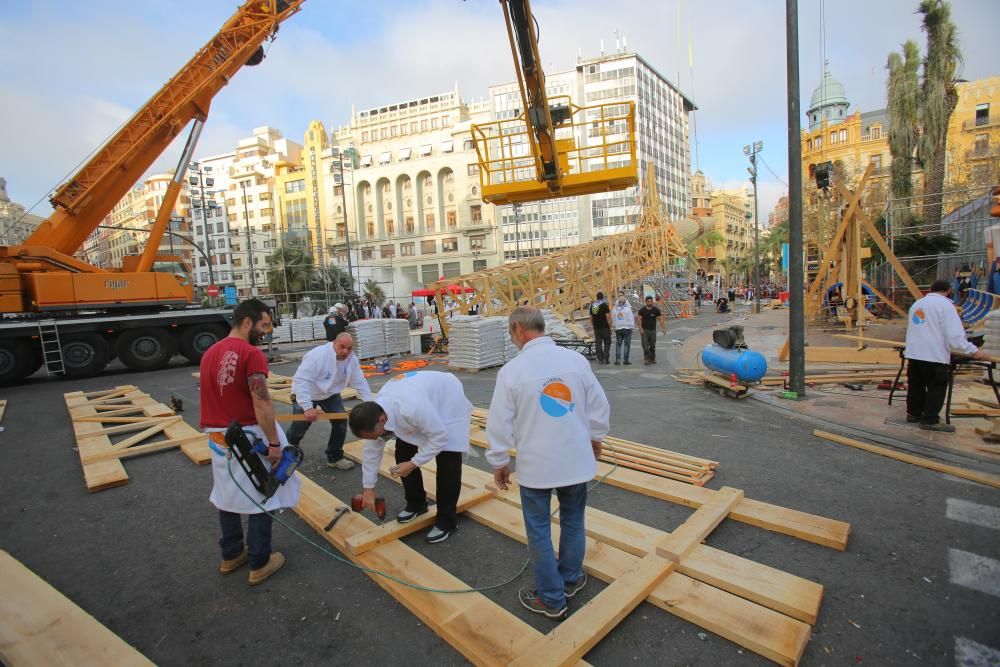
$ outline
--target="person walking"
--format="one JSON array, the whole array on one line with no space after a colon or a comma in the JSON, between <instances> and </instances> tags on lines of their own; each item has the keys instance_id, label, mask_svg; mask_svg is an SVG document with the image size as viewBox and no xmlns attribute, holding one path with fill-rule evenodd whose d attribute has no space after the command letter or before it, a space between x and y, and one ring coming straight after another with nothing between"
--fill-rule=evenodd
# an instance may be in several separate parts
<instances>
[{"instance_id":1,"label":"person walking","mask_svg":"<svg viewBox=\"0 0 1000 667\"><path fill-rule=\"evenodd\" d=\"M635 316L624 294L620 294L611 315L615 333L615 365L619 365L624 358L624 365L631 365L629 358L632 333L635 322Z\"/></svg>"},{"instance_id":2,"label":"person walking","mask_svg":"<svg viewBox=\"0 0 1000 667\"><path fill-rule=\"evenodd\" d=\"M595 341L595 353L598 363L610 364L610 350L611 318L610 309L605 299L604 293L599 291L596 295L596 299L591 305L590 311Z\"/></svg>"},{"instance_id":3,"label":"person walking","mask_svg":"<svg viewBox=\"0 0 1000 667\"><path fill-rule=\"evenodd\" d=\"M235 306L231 334L210 347L200 361L200 427L208 435L213 479L210 501L219 513L221 561L220 573L227 576L249 562L249 585L260 584L280 569L285 561L282 554L271 550L272 522L270 511L293 507L298 503L300 484L297 474L293 474L266 502L257 503L252 498L259 498L250 480L239 466L232 464L224 434L233 422L238 422L251 440L260 439L268 443L267 455L260 457L268 470L280 460L282 448L288 445L283 432L277 425L274 408L267 386L268 364L264 354L257 346L271 326L271 319L267 305L257 299L249 299ZM245 544L241 514L249 515Z\"/></svg>"},{"instance_id":4,"label":"person walking","mask_svg":"<svg viewBox=\"0 0 1000 667\"><path fill-rule=\"evenodd\" d=\"M374 491L386 440L395 438L395 465L392 469L393 476L402 478L406 505L396 518L399 523L407 523L429 510L420 467L434 459L437 467L437 515L434 525L426 535L426 542L433 544L445 541L457 527L457 504L461 488L463 453L468 452L472 405L466 397L461 383L455 376L448 373L430 371L411 371L395 377L384 385L374 400L362 402L353 408L349 415L349 426L355 435L366 440L363 451L363 503L366 508L374 509L375 495Z\"/></svg>"},{"instance_id":5,"label":"person walking","mask_svg":"<svg viewBox=\"0 0 1000 667\"><path fill-rule=\"evenodd\" d=\"M334 341L314 348L304 355L292 379L293 413L304 415L306 420L293 422L286 435L290 444L299 445L311 425L320 418L321 413L341 413L345 411L341 393L347 386L353 387L361 400L371 400L373 396L353 349L353 338L346 332L338 335ZM355 467L354 463L344 457L343 447L347 430L346 420L330 420L330 430L325 453L328 466L347 471Z\"/></svg>"},{"instance_id":6,"label":"person walking","mask_svg":"<svg viewBox=\"0 0 1000 667\"><path fill-rule=\"evenodd\" d=\"M666 328L665 318L661 310L653 304L653 297L648 295L645 299L645 305L637 311L636 322L640 329L641 344L644 352L644 364L655 364L656 325L658 320L665 336Z\"/></svg>"},{"instance_id":7,"label":"person walking","mask_svg":"<svg viewBox=\"0 0 1000 667\"><path fill-rule=\"evenodd\" d=\"M908 423L919 423L921 429L951 433L955 431L954 425L940 423L939 414L944 403L951 374L951 362L952 350L979 360L989 360L989 355L967 340L964 327L951 298L952 288L947 280L934 280L928 294L915 302L909 309L906 335L907 381L906 410Z\"/></svg>"},{"instance_id":8,"label":"person walking","mask_svg":"<svg viewBox=\"0 0 1000 667\"><path fill-rule=\"evenodd\" d=\"M346 331L349 323L345 317L346 307L341 303L337 303L329 309L328 315L323 322L327 342L332 342L339 334Z\"/></svg>"},{"instance_id":9,"label":"person walking","mask_svg":"<svg viewBox=\"0 0 1000 667\"><path fill-rule=\"evenodd\" d=\"M544 335L545 323L540 310L522 305L510 313L508 334L520 353L499 370L487 420L487 434L490 445L485 457L494 469L494 480L500 489L507 490L511 483L509 450L517 448L516 469L535 587L518 591L519 603L531 611L559 621L568 615L567 599L571 599L588 583L583 564L586 547L585 518L589 482L595 477L603 440L609 431L610 405L602 388L586 360L577 353L557 346L551 338ZM551 530L551 495L558 498L560 531L558 557L553 553Z\"/></svg>"}]
</instances>

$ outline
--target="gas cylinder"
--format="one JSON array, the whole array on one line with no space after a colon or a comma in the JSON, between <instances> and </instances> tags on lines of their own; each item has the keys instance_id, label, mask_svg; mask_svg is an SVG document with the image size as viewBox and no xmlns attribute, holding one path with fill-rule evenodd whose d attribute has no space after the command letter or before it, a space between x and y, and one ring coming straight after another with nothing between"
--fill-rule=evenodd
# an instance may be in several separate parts
<instances>
[{"instance_id":1,"label":"gas cylinder","mask_svg":"<svg viewBox=\"0 0 1000 667\"><path fill-rule=\"evenodd\" d=\"M740 382L751 383L759 381L765 374L767 370L766 360L760 353L746 349L727 349L715 344L706 346L702 352L702 361L706 367L727 377L734 375Z\"/></svg>"}]
</instances>

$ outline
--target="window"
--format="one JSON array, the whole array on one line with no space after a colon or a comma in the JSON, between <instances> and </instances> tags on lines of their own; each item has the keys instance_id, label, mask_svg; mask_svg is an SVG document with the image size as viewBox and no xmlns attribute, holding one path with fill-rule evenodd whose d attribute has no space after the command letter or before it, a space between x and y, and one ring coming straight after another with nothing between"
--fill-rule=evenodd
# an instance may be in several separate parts
<instances>
[{"instance_id":1,"label":"window","mask_svg":"<svg viewBox=\"0 0 1000 667\"><path fill-rule=\"evenodd\" d=\"M467 164L467 171L469 176L475 176L479 175L480 171L478 164Z\"/></svg>"},{"instance_id":2,"label":"window","mask_svg":"<svg viewBox=\"0 0 1000 667\"><path fill-rule=\"evenodd\" d=\"M372 163L372 155L366 155L361 157L360 167L370 167Z\"/></svg>"},{"instance_id":3,"label":"window","mask_svg":"<svg viewBox=\"0 0 1000 667\"><path fill-rule=\"evenodd\" d=\"M382 165L389 164L391 161L391 152L382 152L379 157L379 164Z\"/></svg>"},{"instance_id":4,"label":"window","mask_svg":"<svg viewBox=\"0 0 1000 667\"><path fill-rule=\"evenodd\" d=\"M264 201L272 199L271 198L271 193L267 192L263 192L259 193L258 198L260 201Z\"/></svg>"},{"instance_id":5,"label":"window","mask_svg":"<svg viewBox=\"0 0 1000 667\"><path fill-rule=\"evenodd\" d=\"M387 236L392 237L395 233L395 224L394 219L389 218L385 220L385 224L386 228Z\"/></svg>"},{"instance_id":6,"label":"window","mask_svg":"<svg viewBox=\"0 0 1000 667\"><path fill-rule=\"evenodd\" d=\"M420 156L426 156L431 155L432 151L432 144L427 144L420 147Z\"/></svg>"},{"instance_id":7,"label":"window","mask_svg":"<svg viewBox=\"0 0 1000 667\"><path fill-rule=\"evenodd\" d=\"M448 238L442 239L442 252L446 253L449 252L458 252L458 241L457 237Z\"/></svg>"},{"instance_id":8,"label":"window","mask_svg":"<svg viewBox=\"0 0 1000 667\"><path fill-rule=\"evenodd\" d=\"M470 236L470 250L485 250L485 243L486 235L478 235L476 236Z\"/></svg>"},{"instance_id":9,"label":"window","mask_svg":"<svg viewBox=\"0 0 1000 667\"><path fill-rule=\"evenodd\" d=\"M367 224L367 236L370 238L374 236L375 234L374 222L372 221L368 221Z\"/></svg>"},{"instance_id":10,"label":"window","mask_svg":"<svg viewBox=\"0 0 1000 667\"><path fill-rule=\"evenodd\" d=\"M870 157L870 162L874 169L877 170L881 168L882 164L881 154L875 154Z\"/></svg>"},{"instance_id":11,"label":"window","mask_svg":"<svg viewBox=\"0 0 1000 667\"><path fill-rule=\"evenodd\" d=\"M847 130L845 129L841 129L839 133L839 139L841 143L846 143L847 141Z\"/></svg>"},{"instance_id":12,"label":"window","mask_svg":"<svg viewBox=\"0 0 1000 667\"><path fill-rule=\"evenodd\" d=\"M470 215L472 223L477 224L482 222L482 212L481 214L482 207L479 205L471 205L470 208Z\"/></svg>"},{"instance_id":13,"label":"window","mask_svg":"<svg viewBox=\"0 0 1000 667\"><path fill-rule=\"evenodd\" d=\"M400 149L399 156L399 160L402 161L409 160L411 156L411 148L404 148Z\"/></svg>"},{"instance_id":14,"label":"window","mask_svg":"<svg viewBox=\"0 0 1000 667\"><path fill-rule=\"evenodd\" d=\"M273 216L274 212L272 208L264 208L260 210L260 215L263 217Z\"/></svg>"},{"instance_id":15,"label":"window","mask_svg":"<svg viewBox=\"0 0 1000 667\"><path fill-rule=\"evenodd\" d=\"M447 211L446 214L446 218L448 230L455 230L457 227L457 215L455 211Z\"/></svg>"},{"instance_id":16,"label":"window","mask_svg":"<svg viewBox=\"0 0 1000 667\"><path fill-rule=\"evenodd\" d=\"M878 127L871 127L871 138L874 140L880 140L882 136L882 130L880 126Z\"/></svg>"},{"instance_id":17,"label":"window","mask_svg":"<svg viewBox=\"0 0 1000 667\"><path fill-rule=\"evenodd\" d=\"M471 139L465 139L463 142L463 150L473 150L474 148L474 141Z\"/></svg>"},{"instance_id":18,"label":"window","mask_svg":"<svg viewBox=\"0 0 1000 667\"><path fill-rule=\"evenodd\" d=\"M982 104L977 104L975 112L975 126L983 126L989 124L989 103L984 103Z\"/></svg>"},{"instance_id":19,"label":"window","mask_svg":"<svg viewBox=\"0 0 1000 667\"><path fill-rule=\"evenodd\" d=\"M414 134L418 132L418 125L417 121L412 121L410 124L410 133Z\"/></svg>"},{"instance_id":20,"label":"window","mask_svg":"<svg viewBox=\"0 0 1000 667\"><path fill-rule=\"evenodd\" d=\"M812 150L813 146L813 141L811 138L807 140L807 150Z\"/></svg>"},{"instance_id":21,"label":"window","mask_svg":"<svg viewBox=\"0 0 1000 667\"><path fill-rule=\"evenodd\" d=\"M837 143L837 136L838 136L836 131L830 133L830 137L829 140L831 145L833 145Z\"/></svg>"},{"instance_id":22,"label":"window","mask_svg":"<svg viewBox=\"0 0 1000 667\"><path fill-rule=\"evenodd\" d=\"M435 229L435 224L434 215L429 213L425 215L425 228L427 232L433 232Z\"/></svg>"},{"instance_id":23,"label":"window","mask_svg":"<svg viewBox=\"0 0 1000 667\"><path fill-rule=\"evenodd\" d=\"M362 249L361 253L362 259L370 260L373 259L374 250L373 247L367 247Z\"/></svg>"},{"instance_id":24,"label":"window","mask_svg":"<svg viewBox=\"0 0 1000 667\"><path fill-rule=\"evenodd\" d=\"M984 133L975 135L975 139L974 152L979 155L985 154L988 150L989 144L989 134Z\"/></svg>"},{"instance_id":25,"label":"window","mask_svg":"<svg viewBox=\"0 0 1000 667\"><path fill-rule=\"evenodd\" d=\"M443 153L449 153L453 152L454 142L450 140L441 143L441 149Z\"/></svg>"},{"instance_id":26,"label":"window","mask_svg":"<svg viewBox=\"0 0 1000 667\"><path fill-rule=\"evenodd\" d=\"M304 179L298 179L300 180L285 182L285 190L286 194L289 194L297 192L303 192L305 189L305 183ZM252 199L252 196L249 197Z\"/></svg>"},{"instance_id":27,"label":"window","mask_svg":"<svg viewBox=\"0 0 1000 667\"><path fill-rule=\"evenodd\" d=\"M426 264L421 266L421 280L426 286L437 281L440 275L437 264Z\"/></svg>"},{"instance_id":28,"label":"window","mask_svg":"<svg viewBox=\"0 0 1000 667\"><path fill-rule=\"evenodd\" d=\"M487 268L487 259L473 259L473 271L479 271L483 270Z\"/></svg>"},{"instance_id":29,"label":"window","mask_svg":"<svg viewBox=\"0 0 1000 667\"><path fill-rule=\"evenodd\" d=\"M392 259L395 255L395 246L392 244L387 244L380 247L381 258L386 259Z\"/></svg>"},{"instance_id":30,"label":"window","mask_svg":"<svg viewBox=\"0 0 1000 667\"><path fill-rule=\"evenodd\" d=\"M815 139L815 148L819 149L822 145L822 137L818 135Z\"/></svg>"},{"instance_id":31,"label":"window","mask_svg":"<svg viewBox=\"0 0 1000 667\"><path fill-rule=\"evenodd\" d=\"M415 242L409 242L407 243L402 243L400 246L400 252L401 256L407 257L411 256L415 256Z\"/></svg>"},{"instance_id":32,"label":"window","mask_svg":"<svg viewBox=\"0 0 1000 667\"><path fill-rule=\"evenodd\" d=\"M405 219L405 229L406 233L410 234L414 233L415 229L415 224L413 216L407 216Z\"/></svg>"},{"instance_id":33,"label":"window","mask_svg":"<svg viewBox=\"0 0 1000 667\"><path fill-rule=\"evenodd\" d=\"M452 278L461 275L461 266L460 262L445 262L442 266L442 275L446 278Z\"/></svg>"},{"instance_id":34,"label":"window","mask_svg":"<svg viewBox=\"0 0 1000 667\"><path fill-rule=\"evenodd\" d=\"M364 131L362 134L362 142L369 142L370 138L370 134L369 131Z\"/></svg>"},{"instance_id":35,"label":"window","mask_svg":"<svg viewBox=\"0 0 1000 667\"><path fill-rule=\"evenodd\" d=\"M421 240L421 254L423 255L436 253L436 240Z\"/></svg>"}]
</instances>

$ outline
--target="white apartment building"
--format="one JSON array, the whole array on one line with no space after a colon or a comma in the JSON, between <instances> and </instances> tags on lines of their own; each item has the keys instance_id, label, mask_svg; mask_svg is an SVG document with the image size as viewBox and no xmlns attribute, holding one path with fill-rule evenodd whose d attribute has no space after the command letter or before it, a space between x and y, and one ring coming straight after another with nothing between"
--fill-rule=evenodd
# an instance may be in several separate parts
<instances>
[{"instance_id":1,"label":"white apartment building","mask_svg":"<svg viewBox=\"0 0 1000 667\"><path fill-rule=\"evenodd\" d=\"M349 228L351 249L357 252L356 276L372 275L389 298L408 299L411 291L444 277L452 277L500 264L493 207L482 203L477 161L469 126L492 119L489 102L464 103L457 90L353 113L350 124L333 132L332 147L323 153L324 170L336 177L326 181L331 189L324 198L329 212L332 247L338 264L346 265L346 233ZM347 189L342 196L338 162L340 151L351 148L357 156L356 167L344 172Z\"/></svg>"},{"instance_id":2,"label":"white apartment building","mask_svg":"<svg viewBox=\"0 0 1000 667\"><path fill-rule=\"evenodd\" d=\"M189 165L187 181L191 192L191 211L193 240L200 250L195 252L192 258L193 273L195 286L206 287L214 282L221 286L233 285L233 259L227 207L225 203L230 184L229 171L235 159L235 152L204 158Z\"/></svg>"},{"instance_id":3,"label":"white apartment building","mask_svg":"<svg viewBox=\"0 0 1000 667\"><path fill-rule=\"evenodd\" d=\"M690 162L689 113L696 108L694 103L638 54L622 52L579 61L574 69L546 75L548 96L568 95L573 103L581 106L620 101L633 101L636 107L635 131L639 177L642 183L648 161L654 165L658 189L669 216L677 218L687 215L689 203L688 178ZM521 205L518 216L513 206L499 206L505 261L535 255L632 229L639 212L639 187L625 190ZM490 93L495 119L511 118L520 114L521 101L516 83L491 86ZM595 136L582 136L584 128L577 127L576 145L585 147ZM608 135L609 143L626 135Z\"/></svg>"},{"instance_id":4,"label":"white apartment building","mask_svg":"<svg viewBox=\"0 0 1000 667\"><path fill-rule=\"evenodd\" d=\"M231 236L229 250L232 254L232 279L241 298L267 293L267 257L275 251L280 244L280 231L276 215L274 186L275 166L278 162L300 163L302 145L283 137L278 130L266 126L254 129L254 136L238 141L233 162L228 169L228 183L225 195L226 218Z\"/></svg>"}]
</instances>

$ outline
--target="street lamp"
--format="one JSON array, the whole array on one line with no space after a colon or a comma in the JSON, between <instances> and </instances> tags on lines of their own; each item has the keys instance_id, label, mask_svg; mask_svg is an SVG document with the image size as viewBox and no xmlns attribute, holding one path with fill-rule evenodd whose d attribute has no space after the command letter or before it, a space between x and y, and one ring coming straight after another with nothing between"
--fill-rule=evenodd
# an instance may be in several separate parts
<instances>
[{"instance_id":1,"label":"street lamp","mask_svg":"<svg viewBox=\"0 0 1000 667\"><path fill-rule=\"evenodd\" d=\"M353 173L353 149L340 150L337 161L339 171L341 191L342 207L344 218L345 236L345 240L348 268L348 273L352 283L352 292L354 279L350 245L350 233L348 219L348 211L346 201L346 184L344 176L344 162L345 154L351 156L352 162L352 175ZM360 290L360 275L358 279Z\"/></svg>"},{"instance_id":2,"label":"street lamp","mask_svg":"<svg viewBox=\"0 0 1000 667\"><path fill-rule=\"evenodd\" d=\"M246 191L248 180L241 180L240 183L243 198L244 218L246 229L246 237L251 283L251 296L257 297L257 289L255 277L254 262L254 256L249 221Z\"/></svg>"},{"instance_id":3,"label":"street lamp","mask_svg":"<svg viewBox=\"0 0 1000 667\"><path fill-rule=\"evenodd\" d=\"M751 145L745 145L743 149L744 155L750 158L751 167L747 170L750 175L750 180L753 185L754 195L753 221L754 227L754 254L755 258L754 271L754 277L755 313L760 313L760 271L759 248L758 206L757 193L757 178L756 155L761 152L763 147L762 141L756 141Z\"/></svg>"}]
</instances>

